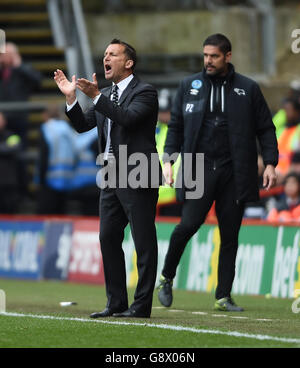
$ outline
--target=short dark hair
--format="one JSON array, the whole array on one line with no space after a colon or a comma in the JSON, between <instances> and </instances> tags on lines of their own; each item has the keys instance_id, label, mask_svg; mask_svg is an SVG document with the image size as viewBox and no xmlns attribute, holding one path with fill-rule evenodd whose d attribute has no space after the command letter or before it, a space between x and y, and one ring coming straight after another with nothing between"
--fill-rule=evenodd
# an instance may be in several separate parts
<instances>
[{"instance_id":1,"label":"short dark hair","mask_svg":"<svg viewBox=\"0 0 300 368\"><path fill-rule=\"evenodd\" d=\"M287 185L286 184L289 178L295 178L299 185L300 187L300 175L298 173L294 172L289 172L285 177L284 176L283 185Z\"/></svg>"},{"instance_id":2,"label":"short dark hair","mask_svg":"<svg viewBox=\"0 0 300 368\"><path fill-rule=\"evenodd\" d=\"M287 98L284 100L284 104L291 104L294 110L297 110L295 111L300 112L300 104L299 99L298 99L294 97L289 97L291 98Z\"/></svg>"},{"instance_id":3,"label":"short dark hair","mask_svg":"<svg viewBox=\"0 0 300 368\"><path fill-rule=\"evenodd\" d=\"M128 59L133 61L133 64L132 69L133 71L135 67L137 62L137 55L136 50L132 46L125 42L119 39L115 38L109 43L112 44L119 44L124 46L125 50L125 54L127 55Z\"/></svg>"},{"instance_id":4,"label":"short dark hair","mask_svg":"<svg viewBox=\"0 0 300 368\"><path fill-rule=\"evenodd\" d=\"M229 40L225 35L218 33L216 34L211 35L204 41L203 46L203 47L209 45L213 46L217 46L224 55L231 51L232 50L232 46L230 41Z\"/></svg>"}]
</instances>

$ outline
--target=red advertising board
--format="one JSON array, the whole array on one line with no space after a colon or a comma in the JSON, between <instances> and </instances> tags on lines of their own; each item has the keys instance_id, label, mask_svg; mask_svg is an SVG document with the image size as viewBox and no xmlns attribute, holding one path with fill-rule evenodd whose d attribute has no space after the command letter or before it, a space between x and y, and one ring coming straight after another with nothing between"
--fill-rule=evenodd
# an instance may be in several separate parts
<instances>
[{"instance_id":1,"label":"red advertising board","mask_svg":"<svg viewBox=\"0 0 300 368\"><path fill-rule=\"evenodd\" d=\"M99 240L99 219L81 219L79 220L74 220L73 225L73 229L72 244L69 267L68 274L68 280L70 281L91 283L104 284L104 275L102 257Z\"/></svg>"}]
</instances>

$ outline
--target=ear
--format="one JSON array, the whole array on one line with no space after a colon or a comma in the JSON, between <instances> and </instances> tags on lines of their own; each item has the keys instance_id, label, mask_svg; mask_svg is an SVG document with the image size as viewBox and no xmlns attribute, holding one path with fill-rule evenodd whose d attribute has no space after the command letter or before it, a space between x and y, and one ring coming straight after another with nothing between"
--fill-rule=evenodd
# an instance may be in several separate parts
<instances>
[{"instance_id":1,"label":"ear","mask_svg":"<svg viewBox=\"0 0 300 368\"><path fill-rule=\"evenodd\" d=\"M133 60L130 60L130 59L126 61L125 66L126 69L131 69L132 68L134 63L133 64Z\"/></svg>"},{"instance_id":2,"label":"ear","mask_svg":"<svg viewBox=\"0 0 300 368\"><path fill-rule=\"evenodd\" d=\"M232 56L232 52L231 51L227 52L227 54L225 56L225 60L227 63L231 61Z\"/></svg>"}]
</instances>

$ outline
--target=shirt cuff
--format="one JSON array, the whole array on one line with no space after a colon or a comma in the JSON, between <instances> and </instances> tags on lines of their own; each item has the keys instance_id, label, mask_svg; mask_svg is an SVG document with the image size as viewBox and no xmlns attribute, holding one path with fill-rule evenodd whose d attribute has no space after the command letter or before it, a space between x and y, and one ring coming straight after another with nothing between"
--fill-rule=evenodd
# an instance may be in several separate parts
<instances>
[{"instance_id":1,"label":"shirt cuff","mask_svg":"<svg viewBox=\"0 0 300 368\"><path fill-rule=\"evenodd\" d=\"M93 104L96 105L101 95L101 93L99 93L93 100Z\"/></svg>"},{"instance_id":2,"label":"shirt cuff","mask_svg":"<svg viewBox=\"0 0 300 368\"><path fill-rule=\"evenodd\" d=\"M77 97L74 102L70 105L69 105L66 103L67 112L71 110L75 105L77 102Z\"/></svg>"}]
</instances>

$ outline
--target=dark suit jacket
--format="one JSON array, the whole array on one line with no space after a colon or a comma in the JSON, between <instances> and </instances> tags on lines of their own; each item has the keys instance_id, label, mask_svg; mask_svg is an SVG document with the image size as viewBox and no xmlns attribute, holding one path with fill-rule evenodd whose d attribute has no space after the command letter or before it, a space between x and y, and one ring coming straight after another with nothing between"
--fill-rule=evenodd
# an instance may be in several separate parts
<instances>
[{"instance_id":1,"label":"dark suit jacket","mask_svg":"<svg viewBox=\"0 0 300 368\"><path fill-rule=\"evenodd\" d=\"M98 130L99 146L99 152L104 154L105 146L105 138L104 129L105 119L108 118L113 121L111 133L111 140L118 167L119 153L119 145L126 145L128 158L131 154L138 153L142 153L148 158L148 175L147 188L151 183L151 176L154 180L157 188L161 182L162 177L160 164L158 163L159 173L154 175L150 172L151 164L151 154L155 154L158 161L155 138L155 131L157 122L158 106L157 92L151 85L143 83L135 76L123 92L117 105L110 100L111 87L104 88L101 92L101 96L98 100L97 104L84 113L78 103L68 112L66 113L77 132L85 132L97 126ZM140 164L138 161L136 164L127 165L127 173Z\"/></svg>"}]
</instances>

